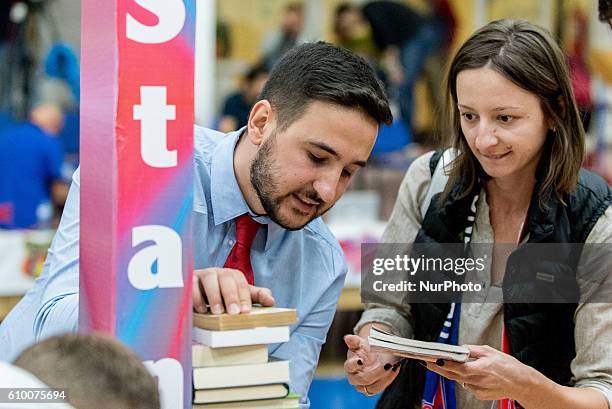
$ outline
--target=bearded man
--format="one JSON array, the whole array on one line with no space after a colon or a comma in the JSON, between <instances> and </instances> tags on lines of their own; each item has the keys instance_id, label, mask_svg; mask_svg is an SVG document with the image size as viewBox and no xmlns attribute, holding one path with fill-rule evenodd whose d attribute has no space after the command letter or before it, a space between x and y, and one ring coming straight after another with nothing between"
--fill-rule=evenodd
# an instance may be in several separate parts
<instances>
[{"instance_id":1,"label":"bearded man","mask_svg":"<svg viewBox=\"0 0 612 409\"><path fill-rule=\"evenodd\" d=\"M299 321L291 327L290 341L270 349L272 357L290 360L291 389L302 396L302 407L308 407L307 392L343 285L347 267L339 244L320 218L341 197L355 173L366 164L381 123L391 123L392 117L383 89L365 60L339 47L322 42L302 45L288 52L274 69L250 113L247 126L227 135L195 126L195 171L193 219L195 266L193 285L193 307L200 312L240 314L250 311L251 303L296 308ZM0 359L9 360L34 341L59 332L76 331L78 322L79 256L79 173L77 169L58 232L51 247L42 276L0 327Z\"/></svg>"}]
</instances>

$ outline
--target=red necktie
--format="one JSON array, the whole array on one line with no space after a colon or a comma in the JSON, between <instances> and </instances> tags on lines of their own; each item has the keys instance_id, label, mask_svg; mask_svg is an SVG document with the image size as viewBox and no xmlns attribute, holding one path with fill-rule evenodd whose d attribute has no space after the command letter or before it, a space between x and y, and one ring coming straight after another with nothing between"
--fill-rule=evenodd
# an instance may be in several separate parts
<instances>
[{"instance_id":1,"label":"red necktie","mask_svg":"<svg viewBox=\"0 0 612 409\"><path fill-rule=\"evenodd\" d=\"M226 268L231 268L239 270L244 274L247 281L251 285L254 283L253 272L250 259L250 249L256 234L261 225L252 219L248 214L244 214L236 219L236 242L227 259L224 266Z\"/></svg>"}]
</instances>

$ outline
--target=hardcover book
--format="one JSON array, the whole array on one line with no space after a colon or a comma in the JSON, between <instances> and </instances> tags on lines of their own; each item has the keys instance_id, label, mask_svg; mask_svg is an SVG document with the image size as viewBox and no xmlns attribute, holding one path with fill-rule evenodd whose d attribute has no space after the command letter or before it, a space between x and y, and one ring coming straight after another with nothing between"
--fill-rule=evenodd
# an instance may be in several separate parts
<instances>
[{"instance_id":1,"label":"hardcover book","mask_svg":"<svg viewBox=\"0 0 612 409\"><path fill-rule=\"evenodd\" d=\"M296 309L269 307L265 307L253 306L251 312L246 314L205 314L193 312L193 326L204 329L220 331L243 329L258 327L287 326L297 322Z\"/></svg>"}]
</instances>

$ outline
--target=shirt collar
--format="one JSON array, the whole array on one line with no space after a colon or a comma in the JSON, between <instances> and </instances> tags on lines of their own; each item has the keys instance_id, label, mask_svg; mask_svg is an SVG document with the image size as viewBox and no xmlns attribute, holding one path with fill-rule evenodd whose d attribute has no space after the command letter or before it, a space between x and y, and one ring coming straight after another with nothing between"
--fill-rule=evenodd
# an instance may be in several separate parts
<instances>
[{"instance_id":1,"label":"shirt collar","mask_svg":"<svg viewBox=\"0 0 612 409\"><path fill-rule=\"evenodd\" d=\"M268 226L267 232L266 249L267 250L276 237L282 234L285 229L277 224L265 215L257 215L251 210L246 202L238 184L234 170L234 152L237 144L246 127L224 136L214 149L211 161L211 202L214 216L213 217L216 226L232 220L246 213L250 214L253 219L259 223Z\"/></svg>"},{"instance_id":2,"label":"shirt collar","mask_svg":"<svg viewBox=\"0 0 612 409\"><path fill-rule=\"evenodd\" d=\"M239 139L245 128L238 130L224 136L214 149L211 162L211 200L213 211L215 225L219 225L246 213L251 213L238 184L234 170L234 150Z\"/></svg>"}]
</instances>

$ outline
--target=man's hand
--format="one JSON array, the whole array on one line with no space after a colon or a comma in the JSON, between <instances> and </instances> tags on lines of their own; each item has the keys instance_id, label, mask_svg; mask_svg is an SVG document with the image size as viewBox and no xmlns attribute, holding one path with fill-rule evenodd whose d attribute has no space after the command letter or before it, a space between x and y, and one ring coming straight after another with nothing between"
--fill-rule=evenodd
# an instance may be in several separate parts
<instances>
[{"instance_id":1,"label":"man's hand","mask_svg":"<svg viewBox=\"0 0 612 409\"><path fill-rule=\"evenodd\" d=\"M242 272L238 270L225 268L207 268L194 271L192 286L193 307L195 311L202 313L208 312L207 303L212 314L220 314L226 311L230 314L249 313L251 310L252 303L258 303L264 306L273 306L275 301L272 295L270 289L266 288L253 286L248 284Z\"/></svg>"}]
</instances>

